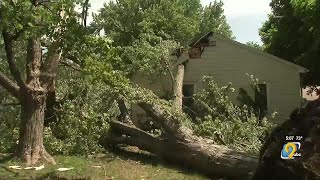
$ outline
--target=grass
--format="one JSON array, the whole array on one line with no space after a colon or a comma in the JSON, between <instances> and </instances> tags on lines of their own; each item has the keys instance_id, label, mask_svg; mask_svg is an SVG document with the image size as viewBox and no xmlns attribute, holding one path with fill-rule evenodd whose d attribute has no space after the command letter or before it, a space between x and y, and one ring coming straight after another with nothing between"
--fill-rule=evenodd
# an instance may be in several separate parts
<instances>
[{"instance_id":1,"label":"grass","mask_svg":"<svg viewBox=\"0 0 320 180\"><path fill-rule=\"evenodd\" d=\"M112 179L117 180L167 180L201 180L206 178L194 172L190 172L169 165L163 162L154 156L147 154L123 151L116 154L110 153L103 155L86 157L68 156L56 156L54 157L57 163L56 165L52 165L46 164L44 169L36 171L37 170L17 170L9 169L8 166L14 165L18 165L24 166L18 162L11 160L0 164L0 179L35 179L39 180L52 179L74 179L72 180L81 179L104 180ZM57 172L56 168L75 168L65 172Z\"/></svg>"}]
</instances>

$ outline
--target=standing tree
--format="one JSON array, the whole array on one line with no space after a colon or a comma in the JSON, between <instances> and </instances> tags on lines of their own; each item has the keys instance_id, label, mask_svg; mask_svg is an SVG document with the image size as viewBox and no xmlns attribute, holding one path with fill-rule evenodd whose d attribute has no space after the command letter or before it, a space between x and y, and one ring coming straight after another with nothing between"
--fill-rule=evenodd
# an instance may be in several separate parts
<instances>
[{"instance_id":1,"label":"standing tree","mask_svg":"<svg viewBox=\"0 0 320 180\"><path fill-rule=\"evenodd\" d=\"M226 17L224 14L224 10L223 8L224 2L215 0L214 2L209 4L209 6L205 6L202 11L201 14L200 32L203 34L207 33L211 31L217 34L219 34L225 37L234 39L234 37L232 33L230 25L227 22Z\"/></svg>"},{"instance_id":2,"label":"standing tree","mask_svg":"<svg viewBox=\"0 0 320 180\"><path fill-rule=\"evenodd\" d=\"M318 59L320 57L319 34L320 30L318 21L320 10L320 5L319 1L307 0L309 1L295 0L273 0L270 4L273 12L269 15L269 19L265 22L260 30L260 35L265 48L265 51L279 57L289 61L303 66L311 70L304 80L304 85L320 85L319 72L320 72L319 67L320 67Z\"/></svg>"},{"instance_id":3,"label":"standing tree","mask_svg":"<svg viewBox=\"0 0 320 180\"><path fill-rule=\"evenodd\" d=\"M0 85L19 101L21 105L19 140L18 147L16 154L19 158L28 164L34 164L41 160L45 160L54 163L54 159L47 153L43 144L43 131L46 102L48 95L57 75L58 65L60 61L63 47L63 40L68 35L67 30L71 25L76 23L76 18L74 10L74 1L41 1L21 0L17 1L5 0L0 3L0 28L6 56L7 66L10 73L3 71L0 72Z\"/></svg>"}]
</instances>

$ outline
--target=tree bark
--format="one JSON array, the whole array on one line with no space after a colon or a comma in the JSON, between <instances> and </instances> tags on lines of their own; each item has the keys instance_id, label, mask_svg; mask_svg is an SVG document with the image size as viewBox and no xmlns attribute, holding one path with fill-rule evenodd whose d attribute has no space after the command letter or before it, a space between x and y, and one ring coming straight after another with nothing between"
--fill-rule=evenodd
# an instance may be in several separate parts
<instances>
[{"instance_id":1,"label":"tree bark","mask_svg":"<svg viewBox=\"0 0 320 180\"><path fill-rule=\"evenodd\" d=\"M155 137L148 133L142 130L127 124L111 120L110 124L115 133L106 135L104 140L100 141L103 146L107 147L111 144L133 145L145 150L152 152L161 157L171 160L180 165L188 166L199 170L204 173L213 176L211 177L220 176L236 179L246 179L255 169L258 162L258 158L247 154L243 152L236 151L225 146L215 145L212 140L203 138L195 135L189 125L191 121L188 116L170 102L161 99L150 90L142 88L135 84L124 81L121 76L118 80L102 73L100 77L103 82L117 90L121 95L131 102L136 103L147 112L149 116L153 118L153 121L161 126L163 135L159 137ZM96 73L97 71L92 72Z\"/></svg>"},{"instance_id":2,"label":"tree bark","mask_svg":"<svg viewBox=\"0 0 320 180\"><path fill-rule=\"evenodd\" d=\"M24 94L21 103L21 120L18 149L17 152L17 156L21 158L25 162L29 165L36 164L40 160L44 160L48 162L55 163L54 159L48 154L44 147L43 142L44 120L45 111L46 105L46 93L42 91L30 91Z\"/></svg>"},{"instance_id":3,"label":"tree bark","mask_svg":"<svg viewBox=\"0 0 320 180\"><path fill-rule=\"evenodd\" d=\"M122 144L136 146L143 150L153 153L162 158L170 162L190 168L192 168L212 177L225 177L233 179L247 179L250 173L254 171L258 162L257 158L249 156L247 154L230 149L225 146L216 145L210 140L197 137L190 141L178 141L175 139L162 139L156 138L152 135L139 129L118 121L110 122L112 128L118 132L120 132L126 136L113 137L105 140L103 144L106 145L111 142L115 144Z\"/></svg>"},{"instance_id":4,"label":"tree bark","mask_svg":"<svg viewBox=\"0 0 320 180\"><path fill-rule=\"evenodd\" d=\"M62 28L61 24L57 24L55 31L61 37L57 37L48 47L48 51L46 58L42 58L41 39L37 37L43 37L43 35L36 34L35 36L30 35L28 40L26 62L25 70L26 76L23 76L16 62L14 43L21 34L30 25L26 22L23 22L23 29L15 34L11 34L4 26L1 33L3 38L6 57L10 72L15 81L15 82L12 81L2 73L0 73L0 85L20 101L21 105L21 118L19 140L17 155L28 164L36 164L41 159L54 163L53 159L46 151L43 145L44 118L48 91L53 84L56 77L58 65L60 60L61 54L62 37L64 32ZM32 5L37 6L37 2ZM0 20L2 15L0 10ZM66 17L59 17L63 19Z\"/></svg>"},{"instance_id":5,"label":"tree bark","mask_svg":"<svg viewBox=\"0 0 320 180\"><path fill-rule=\"evenodd\" d=\"M184 64L179 64L177 68L177 72L175 80L175 82L173 90L174 99L174 103L177 109L182 109L183 88L183 83L185 67Z\"/></svg>"},{"instance_id":6,"label":"tree bark","mask_svg":"<svg viewBox=\"0 0 320 180\"><path fill-rule=\"evenodd\" d=\"M57 108L59 108L60 104L61 103L57 101L56 96L56 92L55 83L54 81L50 87L49 87L47 95L46 103L45 118L44 125L45 127L49 127L50 123L57 123L59 118L57 112Z\"/></svg>"},{"instance_id":7,"label":"tree bark","mask_svg":"<svg viewBox=\"0 0 320 180\"><path fill-rule=\"evenodd\" d=\"M132 123L128 109L126 106L125 101L124 99L119 99L117 102L120 112L120 115L116 118L118 118L118 121L130 124L132 124Z\"/></svg>"},{"instance_id":8,"label":"tree bark","mask_svg":"<svg viewBox=\"0 0 320 180\"><path fill-rule=\"evenodd\" d=\"M170 104L165 101L158 98L148 90L138 88L133 90L134 89L127 88L131 92L135 92L139 91L139 93L129 94L130 97L134 99L139 99L138 105L142 108L152 117L155 122L160 124L164 130L164 136L156 137L146 132L131 125L117 121L111 121L110 124L112 128L115 132L112 136L108 136L102 141L102 145L107 148L110 144L119 144L136 146L143 150L151 152L165 159L177 164L193 168L211 176L211 177L220 176L236 179L245 179L255 170L258 160L256 157L250 156L243 152L236 151L228 148L227 147L214 144L212 140L199 137L193 134L192 130L185 126L183 121L188 120L186 115L175 107L170 107Z\"/></svg>"}]
</instances>

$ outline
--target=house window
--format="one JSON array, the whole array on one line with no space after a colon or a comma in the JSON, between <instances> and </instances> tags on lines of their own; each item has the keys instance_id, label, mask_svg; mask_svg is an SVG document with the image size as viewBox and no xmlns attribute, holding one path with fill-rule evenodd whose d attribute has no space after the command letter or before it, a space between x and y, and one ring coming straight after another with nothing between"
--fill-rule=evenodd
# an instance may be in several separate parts
<instances>
[{"instance_id":1,"label":"house window","mask_svg":"<svg viewBox=\"0 0 320 180\"><path fill-rule=\"evenodd\" d=\"M260 117L264 117L267 113L268 109L268 100L267 89L267 85L265 84L258 84L259 90L260 91L256 90L255 93L255 101L257 105L260 110Z\"/></svg>"},{"instance_id":2,"label":"house window","mask_svg":"<svg viewBox=\"0 0 320 180\"><path fill-rule=\"evenodd\" d=\"M194 85L192 84L185 84L187 85L183 85L183 107L189 107L191 106L193 102L192 98L194 93Z\"/></svg>"}]
</instances>

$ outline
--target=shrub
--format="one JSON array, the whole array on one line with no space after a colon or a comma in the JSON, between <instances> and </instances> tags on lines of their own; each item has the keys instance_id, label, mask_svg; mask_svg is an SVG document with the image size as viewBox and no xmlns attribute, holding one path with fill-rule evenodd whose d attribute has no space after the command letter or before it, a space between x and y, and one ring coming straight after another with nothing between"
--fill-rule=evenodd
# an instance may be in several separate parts
<instances>
[{"instance_id":1,"label":"shrub","mask_svg":"<svg viewBox=\"0 0 320 180\"><path fill-rule=\"evenodd\" d=\"M8 105L10 104L14 104L15 100L14 98L10 97L10 95L0 89L0 138L0 152L4 153L8 153L13 152L14 149L18 140L19 130L18 126L20 118L19 114L20 106L16 105Z\"/></svg>"},{"instance_id":2,"label":"shrub","mask_svg":"<svg viewBox=\"0 0 320 180\"><path fill-rule=\"evenodd\" d=\"M72 78L59 82L59 88L57 92L57 98L62 101L60 108L58 111L58 118L57 122L52 122L49 127L45 129L45 146L50 153L55 154L80 155L84 155L97 153L103 151L98 142L101 136L109 129L108 121L113 117L117 116L118 112L117 106L113 103L115 98L112 94L112 89L100 84L90 84L88 79L80 76L79 78Z\"/></svg>"},{"instance_id":3,"label":"shrub","mask_svg":"<svg viewBox=\"0 0 320 180\"><path fill-rule=\"evenodd\" d=\"M264 117L261 121L256 114L254 114L252 109L246 105L238 106L230 101L229 94L235 92L230 83L225 86L220 87L217 83L215 83L212 77L204 76L203 81L206 88L201 91L194 96L195 103L193 109L198 115L194 128L195 132L199 135L211 138L218 143L227 145L239 150L243 150L248 152L257 153L261 145L262 145L265 133L269 131L274 126Z\"/></svg>"}]
</instances>

